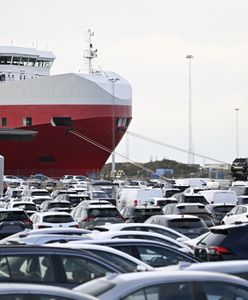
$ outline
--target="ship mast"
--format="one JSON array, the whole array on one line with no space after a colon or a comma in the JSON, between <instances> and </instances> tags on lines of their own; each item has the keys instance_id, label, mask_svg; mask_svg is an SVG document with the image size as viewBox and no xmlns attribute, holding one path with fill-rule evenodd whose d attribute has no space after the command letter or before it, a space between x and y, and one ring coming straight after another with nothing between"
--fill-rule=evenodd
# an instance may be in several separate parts
<instances>
[{"instance_id":1,"label":"ship mast","mask_svg":"<svg viewBox=\"0 0 248 300\"><path fill-rule=\"evenodd\" d=\"M84 50L85 66L85 68L88 73L89 74L93 74L92 59L96 57L97 57L97 49L94 49L92 44L91 41L91 37L94 36L94 32L90 32L92 31L89 29L85 33L86 50Z\"/></svg>"}]
</instances>

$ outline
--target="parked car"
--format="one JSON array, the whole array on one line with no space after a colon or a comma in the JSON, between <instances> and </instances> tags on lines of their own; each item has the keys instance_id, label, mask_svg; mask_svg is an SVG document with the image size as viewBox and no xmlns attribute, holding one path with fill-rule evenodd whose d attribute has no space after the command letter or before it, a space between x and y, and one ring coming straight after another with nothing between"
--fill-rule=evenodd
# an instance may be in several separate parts
<instances>
[{"instance_id":1,"label":"parked car","mask_svg":"<svg viewBox=\"0 0 248 300\"><path fill-rule=\"evenodd\" d=\"M114 205L106 203L101 204L101 200L98 204L92 205L90 201L83 201L71 211L71 215L79 225L82 228L89 228L93 230L94 226L102 225L106 223L120 223L124 222L123 216L120 213Z\"/></svg>"},{"instance_id":2,"label":"parked car","mask_svg":"<svg viewBox=\"0 0 248 300\"><path fill-rule=\"evenodd\" d=\"M23 210L28 214L26 215L30 216L34 213L38 211L37 207L35 203L31 201L11 201L6 205L6 209L19 209Z\"/></svg>"},{"instance_id":3,"label":"parked car","mask_svg":"<svg viewBox=\"0 0 248 300\"><path fill-rule=\"evenodd\" d=\"M68 248L71 244L74 245L85 245L83 244L92 245L90 244L104 245L116 249L132 256L151 266L156 268L176 264L182 261L191 263L192 262L199 262L200 260L190 254L181 251L173 247L164 244L158 241L135 238L135 239L129 238L131 239L111 239L97 240L77 241L68 243Z\"/></svg>"},{"instance_id":4,"label":"parked car","mask_svg":"<svg viewBox=\"0 0 248 300\"><path fill-rule=\"evenodd\" d=\"M34 213L30 218L33 223L33 229L40 229L56 227L74 227L78 229L79 225L69 213L63 212L36 212L38 213Z\"/></svg>"},{"instance_id":5,"label":"parked car","mask_svg":"<svg viewBox=\"0 0 248 300\"><path fill-rule=\"evenodd\" d=\"M163 197L163 193L161 189L140 188L125 188L123 189L122 189L121 193L117 202L117 209L121 209L127 206L134 206L147 205L150 199L154 197Z\"/></svg>"},{"instance_id":6,"label":"parked car","mask_svg":"<svg viewBox=\"0 0 248 300\"><path fill-rule=\"evenodd\" d=\"M154 215L162 215L163 213L163 211L161 207L159 206L155 206L149 205L151 206L129 206L123 207L120 211L125 221L125 222L129 222L133 223L137 222L141 223L143 222L151 216Z\"/></svg>"},{"instance_id":7,"label":"parked car","mask_svg":"<svg viewBox=\"0 0 248 300\"><path fill-rule=\"evenodd\" d=\"M68 248L77 249L87 251L102 258L103 258L107 261L111 261L111 263L116 265L121 268L122 268L123 272L149 271L155 270L154 269L154 268L140 260L131 255L128 254L122 251L116 249L112 247L96 244L90 243L92 244L84 243L75 243L71 241L71 242L67 243L66 247ZM60 247L65 247L63 244L57 244L57 243L53 246Z\"/></svg>"},{"instance_id":8,"label":"parked car","mask_svg":"<svg viewBox=\"0 0 248 300\"><path fill-rule=\"evenodd\" d=\"M190 215L171 215L173 214L169 215L153 216L146 220L145 223L156 224L171 228L178 231L183 234L190 238L194 238L204 233L209 231L209 230L204 221L200 218L196 216Z\"/></svg>"},{"instance_id":9,"label":"parked car","mask_svg":"<svg viewBox=\"0 0 248 300\"><path fill-rule=\"evenodd\" d=\"M242 278L247 280L248 278L248 260L235 260L231 261L218 261L210 262L212 261L197 263L183 263L171 266L168 267L168 271L173 270L179 270L198 271L202 271L219 272L227 274L231 274Z\"/></svg>"},{"instance_id":10,"label":"parked car","mask_svg":"<svg viewBox=\"0 0 248 300\"><path fill-rule=\"evenodd\" d=\"M53 200L64 201L68 201L70 202L72 207L78 206L77 205L81 202L86 200L90 200L90 197L86 194L60 194Z\"/></svg>"},{"instance_id":11,"label":"parked car","mask_svg":"<svg viewBox=\"0 0 248 300\"><path fill-rule=\"evenodd\" d=\"M177 204L170 204L166 205L163 209L164 214L166 215L171 214L186 215L184 214L197 216L200 218L205 222L208 227L211 227L215 225L212 216L211 212L206 208L204 204L200 203L181 203Z\"/></svg>"},{"instance_id":12,"label":"parked car","mask_svg":"<svg viewBox=\"0 0 248 300\"><path fill-rule=\"evenodd\" d=\"M92 234L86 235L93 239L99 240L108 239L129 239L127 238L134 239L143 239L157 241L174 248L178 249L183 252L188 253L193 253L190 247L189 247L184 244L173 239L157 233L140 231L110 231L106 232L93 232Z\"/></svg>"},{"instance_id":13,"label":"parked car","mask_svg":"<svg viewBox=\"0 0 248 300\"><path fill-rule=\"evenodd\" d=\"M94 230L103 231L138 231L151 232L158 233L176 240L181 242L182 241L190 239L185 235L184 235L177 231L168 227L163 226L161 225L146 223L120 223L118 224L109 224L98 226L95 227Z\"/></svg>"},{"instance_id":14,"label":"parked car","mask_svg":"<svg viewBox=\"0 0 248 300\"><path fill-rule=\"evenodd\" d=\"M106 276L78 286L74 290L89 294L97 297L101 300L138 299L147 299L190 300L223 299L248 300L248 282L245 280L235 276L212 272L194 271L170 271L161 271L159 272L146 272L123 274L110 276Z\"/></svg>"},{"instance_id":15,"label":"parked car","mask_svg":"<svg viewBox=\"0 0 248 300\"><path fill-rule=\"evenodd\" d=\"M0 244L11 243L12 240L24 238L34 235L64 235L71 236L69 235L78 236L83 236L87 234L87 233L91 233L92 231L84 229L79 228L67 227L58 227L54 228L36 229L29 230L27 229L9 236L1 240L0 239Z\"/></svg>"},{"instance_id":16,"label":"parked car","mask_svg":"<svg viewBox=\"0 0 248 300\"><path fill-rule=\"evenodd\" d=\"M232 224L238 222L248 222L248 205L238 205L233 208L226 214L222 220L221 224Z\"/></svg>"},{"instance_id":17,"label":"parked car","mask_svg":"<svg viewBox=\"0 0 248 300\"><path fill-rule=\"evenodd\" d=\"M226 190L220 190L216 189L218 190L208 190L200 191L199 194L205 197L209 204L214 203L223 203L236 205L237 203L237 195L234 191Z\"/></svg>"},{"instance_id":18,"label":"parked car","mask_svg":"<svg viewBox=\"0 0 248 300\"><path fill-rule=\"evenodd\" d=\"M63 244L67 243L71 241L76 241L85 240L89 239L86 234L84 235L76 235L68 234L70 235L64 234L32 234L30 235L18 237L12 237L11 239L5 240L3 243L1 240L0 244L11 245L13 244L18 245L18 244L23 245L27 244L32 245L39 245L48 244L59 243Z\"/></svg>"},{"instance_id":19,"label":"parked car","mask_svg":"<svg viewBox=\"0 0 248 300\"><path fill-rule=\"evenodd\" d=\"M231 167L231 172L233 177L240 180L245 180L247 178L248 172L248 158L237 158L232 162Z\"/></svg>"},{"instance_id":20,"label":"parked car","mask_svg":"<svg viewBox=\"0 0 248 300\"><path fill-rule=\"evenodd\" d=\"M25 245L12 246L2 245L0 248L0 282L27 283L36 283L48 285L54 285L72 288L81 283L95 278L104 276L108 272L120 273L123 271L119 267L99 257L82 250L71 249L51 246Z\"/></svg>"},{"instance_id":21,"label":"parked car","mask_svg":"<svg viewBox=\"0 0 248 300\"><path fill-rule=\"evenodd\" d=\"M68 213L71 211L71 203L68 201L64 200L58 201L60 200L47 200L49 201L44 201L40 206L40 211L46 212L51 211L69 212Z\"/></svg>"},{"instance_id":22,"label":"parked car","mask_svg":"<svg viewBox=\"0 0 248 300\"><path fill-rule=\"evenodd\" d=\"M178 201L174 198L173 197L169 198L154 197L148 200L148 205L153 205L163 207L167 204L172 203L178 203Z\"/></svg>"},{"instance_id":23,"label":"parked car","mask_svg":"<svg viewBox=\"0 0 248 300\"><path fill-rule=\"evenodd\" d=\"M0 288L0 296L1 300L98 300L95 297L78 292L74 291L61 287L49 286L47 285L45 286L37 284L19 283L1 283Z\"/></svg>"},{"instance_id":24,"label":"parked car","mask_svg":"<svg viewBox=\"0 0 248 300\"><path fill-rule=\"evenodd\" d=\"M229 211L235 207L235 205L233 204L218 203L214 204L209 204L205 207L211 212L213 220L215 224L216 225L220 225L222 220Z\"/></svg>"},{"instance_id":25,"label":"parked car","mask_svg":"<svg viewBox=\"0 0 248 300\"><path fill-rule=\"evenodd\" d=\"M248 223L242 223L244 224L230 225L221 225L210 228L210 234L208 235L199 242L197 244L195 247L195 256L203 260L208 261L229 260L248 259L247 245L248 235Z\"/></svg>"},{"instance_id":26,"label":"parked car","mask_svg":"<svg viewBox=\"0 0 248 300\"><path fill-rule=\"evenodd\" d=\"M178 202L181 203L197 203L208 204L208 202L203 195L202 195L198 193L185 193L187 194L182 193L181 194L180 198Z\"/></svg>"},{"instance_id":27,"label":"parked car","mask_svg":"<svg viewBox=\"0 0 248 300\"><path fill-rule=\"evenodd\" d=\"M26 229L32 229L32 222L29 217L24 210L18 209L8 209L10 210L5 209L1 209L0 212L0 238L3 238Z\"/></svg>"}]
</instances>

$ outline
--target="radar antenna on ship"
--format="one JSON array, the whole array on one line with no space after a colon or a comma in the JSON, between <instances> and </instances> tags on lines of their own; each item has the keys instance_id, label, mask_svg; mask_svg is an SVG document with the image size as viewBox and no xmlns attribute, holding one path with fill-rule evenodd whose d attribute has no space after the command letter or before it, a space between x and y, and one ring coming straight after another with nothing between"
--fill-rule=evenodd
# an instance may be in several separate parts
<instances>
[{"instance_id":1,"label":"radar antenna on ship","mask_svg":"<svg viewBox=\"0 0 248 300\"><path fill-rule=\"evenodd\" d=\"M91 32L91 31L89 28L88 31L85 32L85 41L87 45L87 49L85 50L84 51L85 64L85 68L89 75L94 73L92 65L92 59L97 57L97 49L94 49L92 44L91 41L91 37L94 36L94 32Z\"/></svg>"}]
</instances>

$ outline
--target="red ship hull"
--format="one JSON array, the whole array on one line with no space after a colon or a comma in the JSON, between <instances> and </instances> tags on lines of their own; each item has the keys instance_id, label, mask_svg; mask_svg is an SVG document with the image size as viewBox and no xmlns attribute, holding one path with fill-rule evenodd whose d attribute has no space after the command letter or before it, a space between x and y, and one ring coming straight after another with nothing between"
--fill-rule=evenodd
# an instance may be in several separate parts
<instances>
[{"instance_id":1,"label":"red ship hull","mask_svg":"<svg viewBox=\"0 0 248 300\"><path fill-rule=\"evenodd\" d=\"M31 141L0 141L0 153L4 158L5 165L4 170L5 174L25 175L27 176L37 173L42 173L48 176L55 177L59 177L65 174L80 174L89 176L100 171L110 155L110 152L90 143L83 139L71 133L71 130L85 136L109 149L112 151L117 146L124 134L131 120L132 114L132 110L131 106L125 105L74 105L8 105L0 106L1 116L7 118L7 127L31 130L34 130L38 132L35 138ZM72 121L72 126L53 126L50 121L55 117L70 117ZM28 117L32 118L32 125L23 127L23 120ZM127 121L124 126L119 126L118 120L124 117Z\"/></svg>"}]
</instances>

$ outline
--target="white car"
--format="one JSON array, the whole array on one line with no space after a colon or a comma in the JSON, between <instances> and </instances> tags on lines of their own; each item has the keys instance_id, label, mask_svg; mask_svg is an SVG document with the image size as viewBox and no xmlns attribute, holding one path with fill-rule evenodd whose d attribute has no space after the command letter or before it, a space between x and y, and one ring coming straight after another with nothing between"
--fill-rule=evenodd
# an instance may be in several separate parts
<instances>
[{"instance_id":1,"label":"white car","mask_svg":"<svg viewBox=\"0 0 248 300\"><path fill-rule=\"evenodd\" d=\"M38 213L34 213L31 217L31 221L33 222L33 229L49 228L56 227L74 227L78 228L79 226L78 224L70 214L65 212L36 212Z\"/></svg>"},{"instance_id":2,"label":"white car","mask_svg":"<svg viewBox=\"0 0 248 300\"><path fill-rule=\"evenodd\" d=\"M66 235L58 234L34 234L24 237L20 237L12 238L8 240L3 242L1 240L1 244L7 245L8 244L18 244L22 245L27 244L34 244L39 245L46 244L59 243L63 243L63 245L71 241L82 241L91 239L87 237L87 234L81 236L77 235L73 235L69 234L70 235L64 234Z\"/></svg>"},{"instance_id":3,"label":"white car","mask_svg":"<svg viewBox=\"0 0 248 300\"><path fill-rule=\"evenodd\" d=\"M25 300L29 299L42 300L54 299L53 300L63 299L68 300L66 299L75 300L92 300L97 299L95 297L74 291L61 287L59 287L44 285L25 283L1 283L0 288L0 298L4 300Z\"/></svg>"},{"instance_id":4,"label":"white car","mask_svg":"<svg viewBox=\"0 0 248 300\"><path fill-rule=\"evenodd\" d=\"M97 226L93 229L101 232L106 231L131 231L129 230L135 231L133 230L158 233L176 240L182 242L186 240L190 240L190 238L184 235L177 231L165 226L155 224L143 223L119 223L115 224L109 224L98 226Z\"/></svg>"},{"instance_id":5,"label":"white car","mask_svg":"<svg viewBox=\"0 0 248 300\"><path fill-rule=\"evenodd\" d=\"M179 300L201 300L205 299L218 300L224 299L247 300L248 298L248 283L246 280L233 276L220 273L197 271L159 271L157 272L137 272L115 275L117 274L110 275L97 279L88 282L78 286L72 290L78 291L92 295L101 300L117 300L121 299L125 300L138 299L166 299L170 300L174 299Z\"/></svg>"},{"instance_id":6,"label":"white car","mask_svg":"<svg viewBox=\"0 0 248 300\"><path fill-rule=\"evenodd\" d=\"M54 228L34 229L27 229L23 231L16 233L5 238L0 240L0 244L5 244L10 242L11 244L11 241L16 239L25 238L34 235L66 235L71 236L69 235L78 236L83 236L89 233L92 233L92 231L85 229L70 227L56 227L58 228Z\"/></svg>"},{"instance_id":7,"label":"white car","mask_svg":"<svg viewBox=\"0 0 248 300\"><path fill-rule=\"evenodd\" d=\"M223 218L221 223L224 224L233 224L237 222L248 222L248 205L237 205L227 213L225 217Z\"/></svg>"},{"instance_id":8,"label":"white car","mask_svg":"<svg viewBox=\"0 0 248 300\"><path fill-rule=\"evenodd\" d=\"M196 271L202 271L219 272L227 274L230 274L246 279L247 281L248 277L248 260L229 260L227 261L218 261L195 263L187 263L183 262L176 265L165 267L168 271L173 270L177 270Z\"/></svg>"},{"instance_id":9,"label":"white car","mask_svg":"<svg viewBox=\"0 0 248 300\"><path fill-rule=\"evenodd\" d=\"M126 239L133 238L140 239L153 240L158 241L167 245L171 247L173 247L183 252L193 254L193 252L190 247L169 237L167 237L161 234L151 232L139 231L118 231L98 232L94 231L92 234L88 234L94 239L100 240L107 239Z\"/></svg>"}]
</instances>

